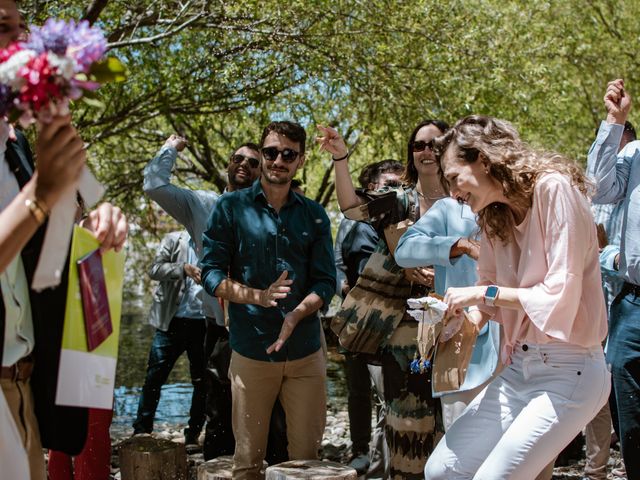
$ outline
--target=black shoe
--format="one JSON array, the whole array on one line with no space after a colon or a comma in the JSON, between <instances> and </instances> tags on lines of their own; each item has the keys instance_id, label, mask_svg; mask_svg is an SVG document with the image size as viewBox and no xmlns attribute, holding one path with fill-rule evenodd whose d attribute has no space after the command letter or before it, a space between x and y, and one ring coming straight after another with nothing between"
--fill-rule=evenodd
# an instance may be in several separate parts
<instances>
[{"instance_id":1,"label":"black shoe","mask_svg":"<svg viewBox=\"0 0 640 480\"><path fill-rule=\"evenodd\" d=\"M355 469L358 475L364 475L368 471L370 464L370 460L368 454L364 453L360 453L358 454L354 454L348 466Z\"/></svg>"},{"instance_id":2,"label":"black shoe","mask_svg":"<svg viewBox=\"0 0 640 480\"><path fill-rule=\"evenodd\" d=\"M199 435L190 432L188 428L185 428L184 435L185 433L185 449L188 454L198 453L201 449L198 441Z\"/></svg>"}]
</instances>

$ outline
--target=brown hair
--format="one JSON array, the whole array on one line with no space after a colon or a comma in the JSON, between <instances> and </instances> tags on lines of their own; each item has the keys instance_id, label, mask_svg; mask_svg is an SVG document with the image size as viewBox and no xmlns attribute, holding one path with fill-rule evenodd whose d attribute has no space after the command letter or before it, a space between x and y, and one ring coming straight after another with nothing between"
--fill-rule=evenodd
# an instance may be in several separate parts
<instances>
[{"instance_id":1,"label":"brown hair","mask_svg":"<svg viewBox=\"0 0 640 480\"><path fill-rule=\"evenodd\" d=\"M442 160L446 151L454 147L457 158L467 163L475 163L481 156L486 160L490 175L501 184L504 194L515 207L530 208L536 181L542 174L555 172L565 175L585 196L589 194L591 185L580 166L557 153L534 150L521 140L515 128L508 122L487 116L473 115L459 120L446 134L438 138L435 143L435 154L438 164L440 179L447 192L449 185L443 174ZM511 210L506 204L495 202L482 209L478 214L478 223L482 231L490 238L498 238L507 244L511 240L515 221Z\"/></svg>"},{"instance_id":2,"label":"brown hair","mask_svg":"<svg viewBox=\"0 0 640 480\"><path fill-rule=\"evenodd\" d=\"M418 173L413 160L413 145L416 136L420 129L429 125L433 125L440 130L443 134L446 133L449 127L447 123L441 120L435 119L426 119L421 122L415 127L410 136L407 145L407 162L404 173L402 178L402 182L409 185L415 186L418 181Z\"/></svg>"}]
</instances>

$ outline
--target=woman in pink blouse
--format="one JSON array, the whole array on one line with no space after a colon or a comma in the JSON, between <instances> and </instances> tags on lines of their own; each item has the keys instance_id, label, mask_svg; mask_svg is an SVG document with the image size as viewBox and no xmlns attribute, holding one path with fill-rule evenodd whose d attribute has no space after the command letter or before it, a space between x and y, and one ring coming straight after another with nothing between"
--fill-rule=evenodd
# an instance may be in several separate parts
<instances>
[{"instance_id":1,"label":"woman in pink blouse","mask_svg":"<svg viewBox=\"0 0 640 480\"><path fill-rule=\"evenodd\" d=\"M535 151L521 141L515 129L504 121L482 116L471 116L461 120L437 142L441 176L454 198L469 205L476 214L483 233L478 266L479 286L448 289L445 300L454 313L471 306L470 315L479 328L491 317L503 325L501 357L506 369L465 410L438 445L425 467L426 479L533 479L595 415L608 399L610 378L600 344L606 334L606 312L601 288L596 231L587 199L588 182L580 168L556 154Z\"/></svg>"}]
</instances>

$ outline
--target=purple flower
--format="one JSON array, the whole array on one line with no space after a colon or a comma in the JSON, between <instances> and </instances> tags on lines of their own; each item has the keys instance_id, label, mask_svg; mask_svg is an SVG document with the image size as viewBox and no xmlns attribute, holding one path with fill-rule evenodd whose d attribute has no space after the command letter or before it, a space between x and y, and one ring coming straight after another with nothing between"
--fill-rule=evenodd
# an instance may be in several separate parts
<instances>
[{"instance_id":1,"label":"purple flower","mask_svg":"<svg viewBox=\"0 0 640 480\"><path fill-rule=\"evenodd\" d=\"M32 26L28 41L24 44L24 48L35 50L38 54L48 50L60 56L67 55L74 59L78 65L78 71L87 72L92 63L100 60L106 50L107 43L103 33L99 28L90 26L86 20L77 23L73 20L68 21L53 19L48 19L42 27Z\"/></svg>"},{"instance_id":2,"label":"purple flower","mask_svg":"<svg viewBox=\"0 0 640 480\"><path fill-rule=\"evenodd\" d=\"M87 21L81 21L71 33L69 40L69 45L72 50L70 54L82 68L86 72L92 64L102 58L107 48L107 41L101 29L97 27L91 27Z\"/></svg>"}]
</instances>

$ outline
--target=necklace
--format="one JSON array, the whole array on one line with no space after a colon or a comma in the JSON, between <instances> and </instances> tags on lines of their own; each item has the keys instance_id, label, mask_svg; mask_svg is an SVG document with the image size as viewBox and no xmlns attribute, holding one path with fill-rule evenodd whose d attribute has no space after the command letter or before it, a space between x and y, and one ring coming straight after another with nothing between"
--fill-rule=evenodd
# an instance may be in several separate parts
<instances>
[{"instance_id":1,"label":"necklace","mask_svg":"<svg viewBox=\"0 0 640 480\"><path fill-rule=\"evenodd\" d=\"M416 189L417 194L422 198L426 200L428 200L435 201L445 197L445 195L443 194L439 196L433 197L426 195Z\"/></svg>"}]
</instances>

